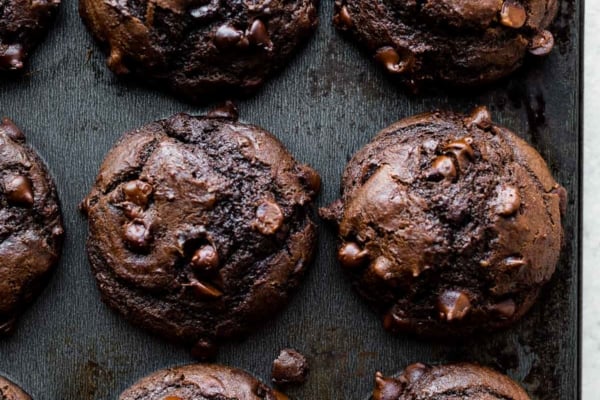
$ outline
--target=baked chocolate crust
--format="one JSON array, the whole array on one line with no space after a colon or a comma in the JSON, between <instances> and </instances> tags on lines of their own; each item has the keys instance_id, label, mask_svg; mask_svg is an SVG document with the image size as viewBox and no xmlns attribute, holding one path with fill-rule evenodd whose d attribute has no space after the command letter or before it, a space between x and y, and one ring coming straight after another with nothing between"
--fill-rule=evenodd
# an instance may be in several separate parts
<instances>
[{"instance_id":1,"label":"baked chocolate crust","mask_svg":"<svg viewBox=\"0 0 600 400\"><path fill-rule=\"evenodd\" d=\"M400 121L385 129L354 156L347 166L343 177L342 198L320 214L338 224L341 243L338 255L341 264L351 275L359 292L384 318L384 327L393 332L409 332L432 337L460 336L479 330L492 330L510 325L516 321L531 307L543 286L554 274L563 241L561 213L566 201L566 192L552 177L545 162L534 149L507 129L493 124L488 109L478 108L469 116L441 112L422 115Z\"/></svg>"},{"instance_id":2,"label":"baked chocolate crust","mask_svg":"<svg viewBox=\"0 0 600 400\"><path fill-rule=\"evenodd\" d=\"M450 400L530 400L529 396L518 384L508 377L491 369L477 365L464 363L451 365L433 366L418 363L409 366L396 377L389 378L378 372L375 378L375 389L371 400L419 400L423 399Z\"/></svg>"},{"instance_id":3,"label":"baked chocolate crust","mask_svg":"<svg viewBox=\"0 0 600 400\"><path fill-rule=\"evenodd\" d=\"M25 144L25 135L10 119L4 118L0 124L0 336L12 333L18 317L46 284L49 273L58 262L62 246L63 230L61 219L59 202L53 181L44 163L33 150Z\"/></svg>"},{"instance_id":4,"label":"baked chocolate crust","mask_svg":"<svg viewBox=\"0 0 600 400\"><path fill-rule=\"evenodd\" d=\"M41 41L54 18L61 0L0 0L0 72L22 70L31 50Z\"/></svg>"},{"instance_id":5,"label":"baked chocolate crust","mask_svg":"<svg viewBox=\"0 0 600 400\"><path fill-rule=\"evenodd\" d=\"M386 0L380 1L358 0L336 0L334 23L338 29L347 33L373 56L391 74L398 77L413 88L425 82L442 81L457 85L473 86L492 82L509 74L522 65L527 53L540 57L551 52L554 44L554 36L547 30L558 12L558 0Z\"/></svg>"},{"instance_id":6,"label":"baked chocolate crust","mask_svg":"<svg viewBox=\"0 0 600 400\"><path fill-rule=\"evenodd\" d=\"M204 102L207 95L220 97L254 92L270 76L285 65L296 51L314 31L317 25L317 0L270 1L230 0L145 0L117 2L109 0L80 0L80 14L93 35L108 50L108 67L117 75L134 75L145 80L151 79L169 87L174 94L192 101Z\"/></svg>"},{"instance_id":7,"label":"baked chocolate crust","mask_svg":"<svg viewBox=\"0 0 600 400\"><path fill-rule=\"evenodd\" d=\"M159 371L140 380L120 395L119 400L231 400L235 399L246 400L287 400L286 396L268 387L244 371L238 369L217 365L208 365L196 364Z\"/></svg>"},{"instance_id":8,"label":"baked chocolate crust","mask_svg":"<svg viewBox=\"0 0 600 400\"><path fill-rule=\"evenodd\" d=\"M201 359L214 356L216 342L224 338L239 337L283 307L313 257L316 243L316 227L312 220L312 203L320 188L320 177L311 167L297 163L277 139L261 128L236 122L220 111L211 113L212 117L193 117L181 114L156 122L124 135L107 156L101 168L95 185L82 206L89 219L88 255L104 301L134 323L172 340L194 346L193 354Z\"/></svg>"}]
</instances>

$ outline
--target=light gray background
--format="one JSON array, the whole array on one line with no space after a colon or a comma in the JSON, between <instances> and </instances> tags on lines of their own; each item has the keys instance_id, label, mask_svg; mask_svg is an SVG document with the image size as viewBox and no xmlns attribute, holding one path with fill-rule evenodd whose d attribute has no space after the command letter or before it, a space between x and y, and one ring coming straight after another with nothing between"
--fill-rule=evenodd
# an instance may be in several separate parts
<instances>
[{"instance_id":1,"label":"light gray background","mask_svg":"<svg viewBox=\"0 0 600 400\"><path fill-rule=\"evenodd\" d=\"M600 114L598 109L600 94L600 70L597 65L600 61L600 37L596 30L600 23L600 0L587 0L586 5L585 44L585 94L584 107L585 111L584 140L584 266L583 292L584 296L583 313L583 400L595 400L600 398L600 270L597 265L600 260L600 226L597 222L597 217L600 213L600 136L596 134L597 128L600 124Z\"/></svg>"}]
</instances>

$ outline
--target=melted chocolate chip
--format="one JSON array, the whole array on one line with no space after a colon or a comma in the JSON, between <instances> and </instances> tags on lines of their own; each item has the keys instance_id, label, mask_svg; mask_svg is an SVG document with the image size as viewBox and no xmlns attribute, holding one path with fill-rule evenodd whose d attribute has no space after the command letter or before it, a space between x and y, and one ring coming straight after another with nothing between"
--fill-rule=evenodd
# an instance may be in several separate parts
<instances>
[{"instance_id":1,"label":"melted chocolate chip","mask_svg":"<svg viewBox=\"0 0 600 400\"><path fill-rule=\"evenodd\" d=\"M500 20L503 25L512 28L518 29L524 26L527 18L527 13L523 5L513 0L506 0L503 5L500 14Z\"/></svg>"},{"instance_id":2,"label":"melted chocolate chip","mask_svg":"<svg viewBox=\"0 0 600 400\"><path fill-rule=\"evenodd\" d=\"M271 200L267 200L258 207L256 213L256 219L253 226L260 232L265 235L272 235L280 229L284 220L284 216L278 204Z\"/></svg>"},{"instance_id":3,"label":"melted chocolate chip","mask_svg":"<svg viewBox=\"0 0 600 400\"><path fill-rule=\"evenodd\" d=\"M465 168L469 161L472 161L474 157L474 151L471 145L473 143L473 139L469 137L465 137L454 141L445 146L444 151L448 154L452 154L455 156L461 170Z\"/></svg>"},{"instance_id":4,"label":"melted chocolate chip","mask_svg":"<svg viewBox=\"0 0 600 400\"><path fill-rule=\"evenodd\" d=\"M201 282L197 280L192 280L189 284L185 285L190 288L194 294L200 298L205 299L217 299L224 295L221 291L210 284L205 282Z\"/></svg>"},{"instance_id":5,"label":"melted chocolate chip","mask_svg":"<svg viewBox=\"0 0 600 400\"><path fill-rule=\"evenodd\" d=\"M396 74L401 74L407 71L411 66L412 62L412 58L409 51L403 52L404 57L402 57L397 50L390 46L381 48L377 51L375 55L375 59L384 65L389 72Z\"/></svg>"},{"instance_id":6,"label":"melted chocolate chip","mask_svg":"<svg viewBox=\"0 0 600 400\"><path fill-rule=\"evenodd\" d=\"M3 181L4 193L9 204L16 206L28 207L32 207L34 203L34 195L30 180L25 176L16 174L7 176Z\"/></svg>"},{"instance_id":7,"label":"melted chocolate chip","mask_svg":"<svg viewBox=\"0 0 600 400\"><path fill-rule=\"evenodd\" d=\"M202 272L212 272L218 268L219 264L219 257L218 253L215 248L211 245L204 245L195 252L190 262L192 267L195 271Z\"/></svg>"},{"instance_id":8,"label":"melted chocolate chip","mask_svg":"<svg viewBox=\"0 0 600 400\"><path fill-rule=\"evenodd\" d=\"M126 225L124 238L126 242L131 249L135 251L147 251L152 241L152 235L149 228L143 223L138 221L134 221Z\"/></svg>"},{"instance_id":9,"label":"melted chocolate chip","mask_svg":"<svg viewBox=\"0 0 600 400\"><path fill-rule=\"evenodd\" d=\"M465 121L467 126L470 127L476 126L477 127L484 130L489 130L492 126L492 119L491 114L487 108L483 106L474 109L470 115Z\"/></svg>"},{"instance_id":10,"label":"melted chocolate chip","mask_svg":"<svg viewBox=\"0 0 600 400\"><path fill-rule=\"evenodd\" d=\"M347 8L348 7L344 5L340 10L339 14L338 15L339 17L339 21L347 28L351 28L353 25L353 21Z\"/></svg>"},{"instance_id":11,"label":"melted chocolate chip","mask_svg":"<svg viewBox=\"0 0 600 400\"><path fill-rule=\"evenodd\" d=\"M460 291L448 290L441 295L438 300L438 307L440 314L440 318L450 321L455 320L461 320L467 315L471 308L469 297L466 293Z\"/></svg>"},{"instance_id":12,"label":"melted chocolate chip","mask_svg":"<svg viewBox=\"0 0 600 400\"><path fill-rule=\"evenodd\" d=\"M444 155L437 157L434 161L431 168L427 174L428 179L437 181L443 179L451 181L457 177L457 171L452 158Z\"/></svg>"},{"instance_id":13,"label":"melted chocolate chip","mask_svg":"<svg viewBox=\"0 0 600 400\"><path fill-rule=\"evenodd\" d=\"M544 56L549 54L552 50L555 44L555 40L553 34L547 30L543 30L533 37L529 47L529 52L536 56Z\"/></svg>"},{"instance_id":14,"label":"melted chocolate chip","mask_svg":"<svg viewBox=\"0 0 600 400\"><path fill-rule=\"evenodd\" d=\"M498 196L496 200L496 205L495 210L497 214L504 216L508 216L512 215L518 211L521 204L521 200L520 195L518 189L512 186L506 186L499 190Z\"/></svg>"},{"instance_id":15,"label":"melted chocolate chip","mask_svg":"<svg viewBox=\"0 0 600 400\"><path fill-rule=\"evenodd\" d=\"M148 203L149 198L153 191L153 187L149 184L145 182L140 180L127 182L123 187L123 192L126 201L133 203L141 207L145 207Z\"/></svg>"},{"instance_id":16,"label":"melted chocolate chip","mask_svg":"<svg viewBox=\"0 0 600 400\"><path fill-rule=\"evenodd\" d=\"M218 47L222 49L226 49L231 48L238 45L242 40L243 36L243 32L227 24L225 24L220 26L217 30L215 34L215 43Z\"/></svg>"},{"instance_id":17,"label":"melted chocolate chip","mask_svg":"<svg viewBox=\"0 0 600 400\"><path fill-rule=\"evenodd\" d=\"M262 21L257 19L252 24L248 32L247 37L250 43L254 45L259 46L267 50L273 50L273 44L270 39L268 31L266 25Z\"/></svg>"},{"instance_id":18,"label":"melted chocolate chip","mask_svg":"<svg viewBox=\"0 0 600 400\"><path fill-rule=\"evenodd\" d=\"M368 259L369 255L367 250L360 249L356 243L349 242L345 244L339 249L338 254L338 258L342 266L349 269L354 269L359 267L363 265Z\"/></svg>"}]
</instances>

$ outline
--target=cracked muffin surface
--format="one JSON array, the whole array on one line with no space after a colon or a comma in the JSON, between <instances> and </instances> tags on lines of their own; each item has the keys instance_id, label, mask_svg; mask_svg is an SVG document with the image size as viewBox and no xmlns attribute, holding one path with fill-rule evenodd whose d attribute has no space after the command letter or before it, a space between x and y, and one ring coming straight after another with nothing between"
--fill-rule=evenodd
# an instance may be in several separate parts
<instances>
[{"instance_id":1,"label":"cracked muffin surface","mask_svg":"<svg viewBox=\"0 0 600 400\"><path fill-rule=\"evenodd\" d=\"M557 0L384 0L380 1L358 0L336 0L334 23L338 29L350 35L391 74L398 77L410 87L416 88L424 82L441 81L457 85L473 86L492 82L509 74L521 66L526 55L543 56L550 53L554 45L554 37L548 29L557 13L559 5Z\"/></svg>"},{"instance_id":2,"label":"cracked muffin surface","mask_svg":"<svg viewBox=\"0 0 600 400\"><path fill-rule=\"evenodd\" d=\"M132 0L124 1L102 0L80 0L80 14L93 35L108 52L107 65L114 73L120 75L134 75L145 80L151 79L169 88L175 94L187 100L205 102L205 96L219 96L251 93L262 85L265 80L288 63L291 57L313 32L317 25L317 0Z\"/></svg>"},{"instance_id":3,"label":"cracked muffin surface","mask_svg":"<svg viewBox=\"0 0 600 400\"><path fill-rule=\"evenodd\" d=\"M24 133L10 119L4 118L0 124L0 336L12 333L16 327L17 319L45 286L50 273L58 262L62 248L63 230L58 197L54 183L44 163L31 147L26 146Z\"/></svg>"},{"instance_id":4,"label":"cracked muffin surface","mask_svg":"<svg viewBox=\"0 0 600 400\"><path fill-rule=\"evenodd\" d=\"M88 255L104 301L134 323L172 340L193 346L193 354L199 358L212 358L219 340L243 335L282 307L312 259L316 240L316 228L311 216L313 200L320 188L320 177L312 168L296 162L276 138L259 127L236 122L225 113L213 112L210 117L195 117L179 114L125 134L105 158L94 187L82 206L89 219Z\"/></svg>"},{"instance_id":5,"label":"cracked muffin surface","mask_svg":"<svg viewBox=\"0 0 600 400\"><path fill-rule=\"evenodd\" d=\"M355 155L346 167L342 184L342 197L329 207L321 210L321 217L337 222L341 243L338 254L339 262L350 274L358 291L383 318L385 329L395 332L409 332L432 337L457 336L479 330L491 330L511 325L531 307L543 286L554 273L559 257L563 239L561 215L566 205L566 192L552 177L544 160L532 147L505 128L494 125L487 109L479 108L468 116L442 112L426 114L402 120L385 129Z\"/></svg>"},{"instance_id":6,"label":"cracked muffin surface","mask_svg":"<svg viewBox=\"0 0 600 400\"><path fill-rule=\"evenodd\" d=\"M37 44L42 40L58 9L61 0L0 0L0 72L19 70L23 69L30 53Z\"/></svg>"},{"instance_id":7,"label":"cracked muffin surface","mask_svg":"<svg viewBox=\"0 0 600 400\"><path fill-rule=\"evenodd\" d=\"M466 363L435 366L430 366L420 363L416 363L405 368L397 377L386 377L378 371L375 377L375 388L371 400L463 400L467 399L480 400L531 400L526 392L512 379L489 368L473 364Z\"/></svg>"},{"instance_id":8,"label":"cracked muffin surface","mask_svg":"<svg viewBox=\"0 0 600 400\"><path fill-rule=\"evenodd\" d=\"M197 364L158 371L140 380L120 395L119 400L287 400L286 396L268 387L243 370L219 365Z\"/></svg>"}]
</instances>

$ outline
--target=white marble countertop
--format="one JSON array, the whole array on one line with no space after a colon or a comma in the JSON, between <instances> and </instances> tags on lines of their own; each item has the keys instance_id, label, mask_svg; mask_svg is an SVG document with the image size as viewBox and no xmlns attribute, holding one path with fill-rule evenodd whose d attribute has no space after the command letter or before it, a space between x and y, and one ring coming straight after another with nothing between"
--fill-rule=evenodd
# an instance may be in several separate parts
<instances>
[{"instance_id":1,"label":"white marble countertop","mask_svg":"<svg viewBox=\"0 0 600 400\"><path fill-rule=\"evenodd\" d=\"M587 0L586 4L585 49L585 64L584 137L584 234L583 239L584 253L583 301L583 400L595 400L600 399L600 269L598 265L600 261L600 226L597 222L600 211L600 137L594 128L600 125L600 114L598 110L600 103L600 68L596 65L600 64L600 37L594 29L600 25L600 0Z\"/></svg>"}]
</instances>

